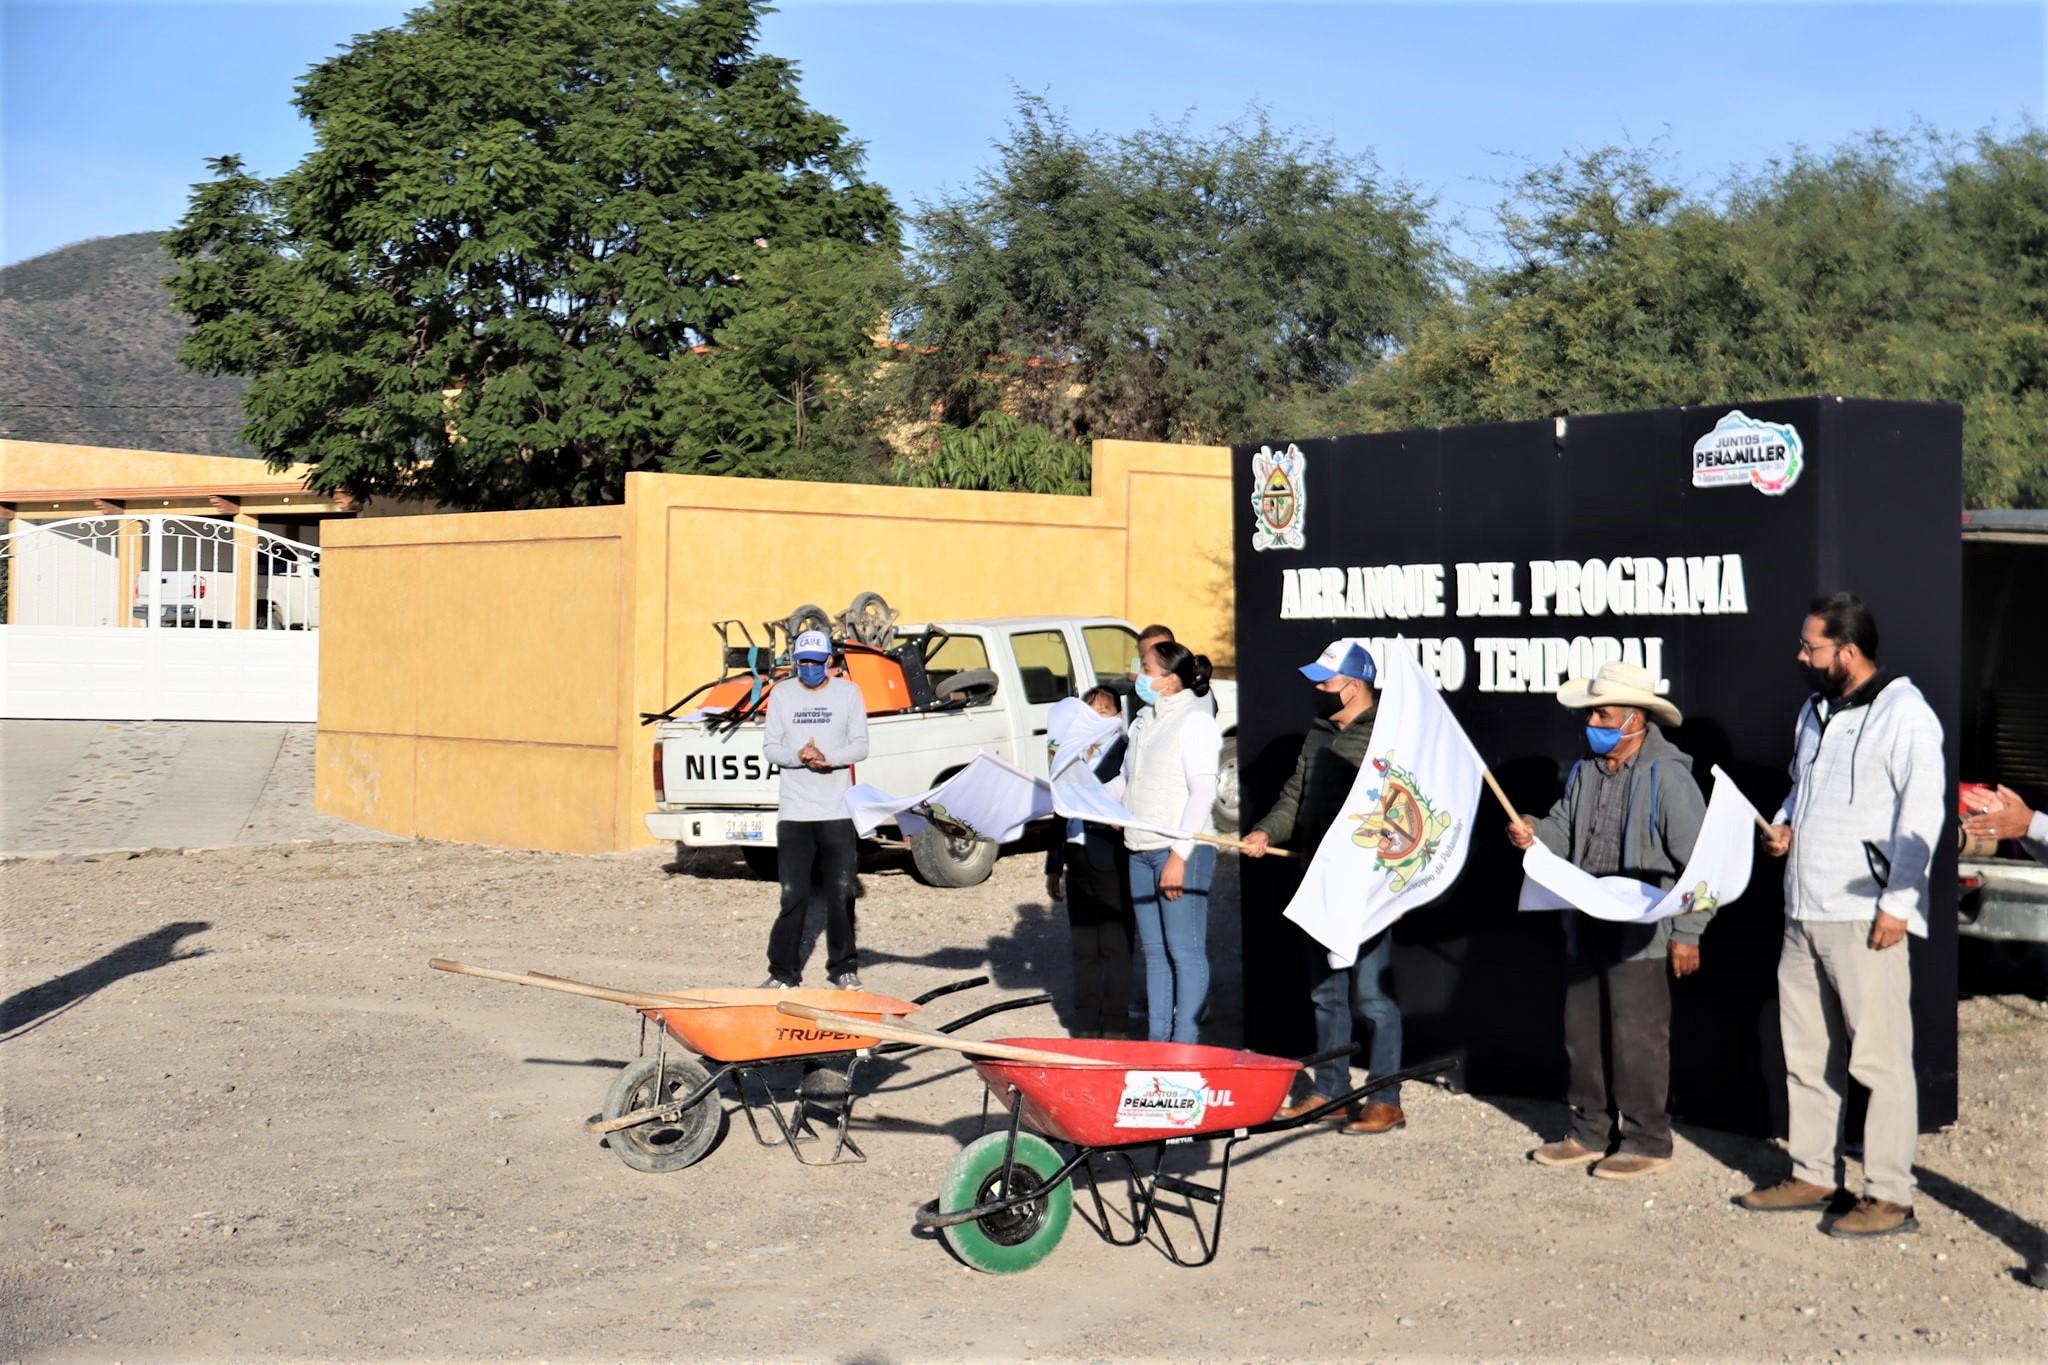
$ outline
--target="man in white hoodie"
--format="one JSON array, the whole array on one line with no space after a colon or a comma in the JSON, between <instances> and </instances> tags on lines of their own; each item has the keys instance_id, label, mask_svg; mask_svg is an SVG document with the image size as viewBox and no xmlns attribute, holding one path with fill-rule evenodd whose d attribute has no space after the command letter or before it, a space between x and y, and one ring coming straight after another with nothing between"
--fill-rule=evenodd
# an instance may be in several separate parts
<instances>
[{"instance_id":1,"label":"man in white hoodie","mask_svg":"<svg viewBox=\"0 0 2048 1365\"><path fill-rule=\"evenodd\" d=\"M1822 1226L1833 1237L1872 1237L1915 1231L1912 1173L1918 1126L1908 935L1927 936L1928 872L1945 820L1945 765L1940 720L1910 680L1880 670L1878 626L1868 607L1852 593L1836 593L1813 601L1801 625L1798 659L1815 690L1797 715L1790 793L1762 841L1772 856L1786 857L1785 930L1778 976L1780 1020L1788 1090L1790 1178L1742 1196L1741 1206L1759 1212L1824 1209L1833 1202L1842 1183L1841 1106L1846 1080L1852 1076L1872 1093L1864 1127L1864 1193L1853 1208Z\"/></svg>"}]
</instances>

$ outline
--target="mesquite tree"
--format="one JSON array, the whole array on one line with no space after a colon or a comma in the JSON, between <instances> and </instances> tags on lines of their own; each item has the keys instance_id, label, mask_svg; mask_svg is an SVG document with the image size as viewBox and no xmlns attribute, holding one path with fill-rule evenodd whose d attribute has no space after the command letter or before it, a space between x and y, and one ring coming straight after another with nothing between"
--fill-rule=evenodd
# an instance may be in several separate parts
<instances>
[{"instance_id":1,"label":"mesquite tree","mask_svg":"<svg viewBox=\"0 0 2048 1365\"><path fill-rule=\"evenodd\" d=\"M804 106L790 64L754 50L761 6L753 0L436 0L310 70L295 99L317 142L300 165L269 181L222 156L168 243L182 266L170 286L193 328L180 356L193 369L250 376L245 437L272 462L312 461L315 487L497 508L617 501L629 470L750 473L817 472L836 404L857 401L896 271L896 215L886 191L861 179L861 151L837 121Z\"/></svg>"}]
</instances>

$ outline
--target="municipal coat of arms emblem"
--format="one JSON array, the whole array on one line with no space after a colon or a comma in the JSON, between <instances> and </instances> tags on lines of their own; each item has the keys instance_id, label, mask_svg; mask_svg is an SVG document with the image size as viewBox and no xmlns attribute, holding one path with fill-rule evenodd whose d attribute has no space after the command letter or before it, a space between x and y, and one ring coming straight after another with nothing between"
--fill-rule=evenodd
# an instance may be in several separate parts
<instances>
[{"instance_id":1,"label":"municipal coat of arms emblem","mask_svg":"<svg viewBox=\"0 0 2048 1365\"><path fill-rule=\"evenodd\" d=\"M1253 505L1255 520L1253 546L1256 551L1303 548L1306 502L1305 457L1292 442L1280 453L1273 452L1269 446L1262 446L1253 459Z\"/></svg>"},{"instance_id":2,"label":"municipal coat of arms emblem","mask_svg":"<svg viewBox=\"0 0 2048 1365\"><path fill-rule=\"evenodd\" d=\"M1395 764L1395 754L1390 750L1383 759L1372 759L1372 765L1380 780L1380 787L1366 796L1378 804L1370 814L1352 817L1360 822L1352 840L1359 846L1375 848L1375 868L1390 873L1392 891L1399 893L1428 865L1454 821L1450 813L1437 811L1427 796L1418 790L1413 773Z\"/></svg>"}]
</instances>

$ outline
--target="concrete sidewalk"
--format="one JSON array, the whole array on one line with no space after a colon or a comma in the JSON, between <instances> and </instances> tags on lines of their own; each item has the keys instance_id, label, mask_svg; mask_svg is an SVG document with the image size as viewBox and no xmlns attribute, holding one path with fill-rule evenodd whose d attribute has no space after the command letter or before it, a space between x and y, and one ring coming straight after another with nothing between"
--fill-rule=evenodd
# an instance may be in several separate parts
<instances>
[{"instance_id":1,"label":"concrete sidewalk","mask_svg":"<svg viewBox=\"0 0 2048 1365\"><path fill-rule=\"evenodd\" d=\"M254 723L157 722L152 723L0 720L0 854L125 848L193 847L317 840L383 840L391 837L313 811L314 726Z\"/></svg>"}]
</instances>

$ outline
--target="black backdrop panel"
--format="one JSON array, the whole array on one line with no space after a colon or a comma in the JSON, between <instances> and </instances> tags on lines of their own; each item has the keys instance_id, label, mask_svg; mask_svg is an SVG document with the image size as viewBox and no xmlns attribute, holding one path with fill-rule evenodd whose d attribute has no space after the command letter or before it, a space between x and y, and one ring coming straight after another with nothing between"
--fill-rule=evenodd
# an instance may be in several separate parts
<instances>
[{"instance_id":1,"label":"black backdrop panel","mask_svg":"<svg viewBox=\"0 0 2048 1365\"><path fill-rule=\"evenodd\" d=\"M1659 642L1662 673L1687 721L1670 736L1693 757L1703 791L1719 763L1768 816L1783 795L1792 724L1805 690L1793 657L1804 607L1815 594L1847 587L1869 600L1882 626L1884 666L1911 675L1944 721L1953 793L1959 712L1960 410L1953 406L1807 399L1741 405L1750 418L1792 425L1803 440L1805 469L1785 494L1691 486L1691 450L1731 406L1572 417L1562 433L1549 421L1296 442L1307 458L1303 549L1253 551L1252 446L1237 449L1235 494L1239 747L1247 825L1269 807L1290 769L1310 712L1310 688L1295 670L1339 635L1458 639L1467 647L1466 677L1448 701L1520 810L1541 815L1561 792L1564 772L1583 750L1582 717L1558 707L1549 692L1482 691L1475 639L1507 637L1626 637ZM1396 968L1411 1060L1463 1049L1472 1090L1554 1097L1562 1094L1560 931L1556 915L1518 913L1519 857L1505 841L1505 815L1487 798L1467 869L1451 892L1398 925ZM1673 1112L1741 1132L1782 1132L1784 1096L1776 1023L1775 966L1782 927L1781 864L1762 858L1748 893L1721 912L1703 942L1703 972L1674 984ZM1740 555L1748 611L1697 615L1533 615L1531 561ZM1303 939L1281 916L1301 869L1276 859L1243 863L1246 1018L1252 1046L1291 1055L1311 1050ZM1931 939L1912 943L1922 1123L1931 1130L1955 1118L1955 885L1952 829L1934 870ZM1441 563L1447 615L1432 619L1282 618L1286 569ZM1455 564L1512 561L1517 617L1458 616Z\"/></svg>"}]
</instances>

